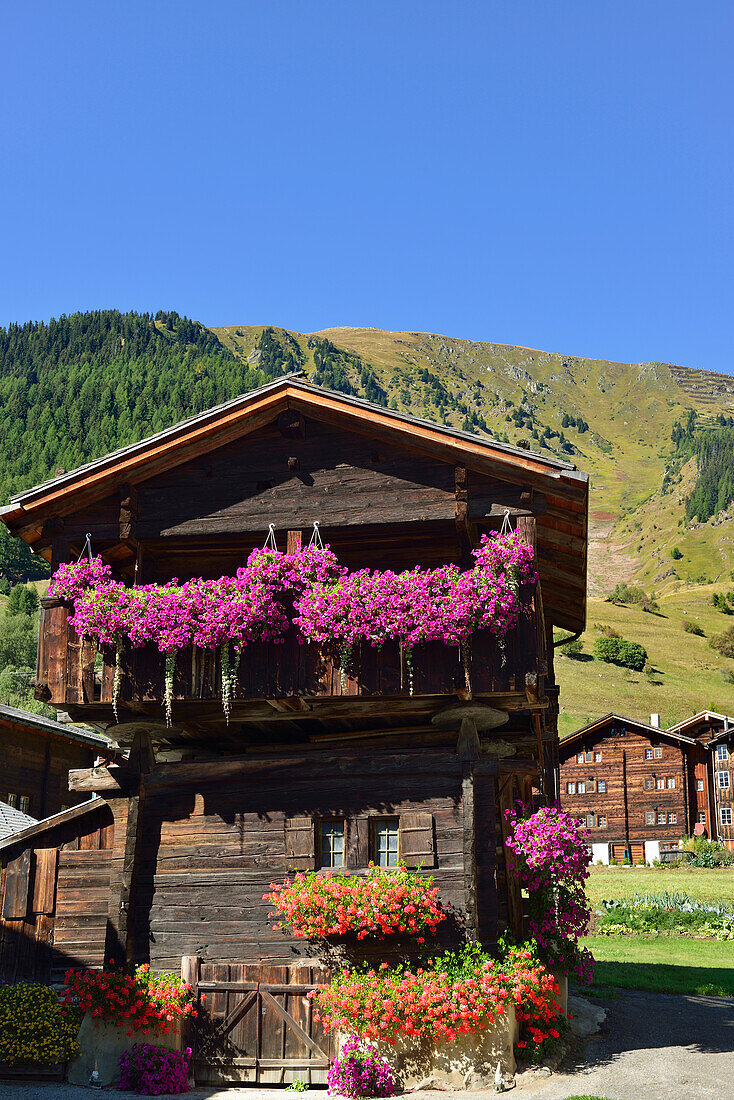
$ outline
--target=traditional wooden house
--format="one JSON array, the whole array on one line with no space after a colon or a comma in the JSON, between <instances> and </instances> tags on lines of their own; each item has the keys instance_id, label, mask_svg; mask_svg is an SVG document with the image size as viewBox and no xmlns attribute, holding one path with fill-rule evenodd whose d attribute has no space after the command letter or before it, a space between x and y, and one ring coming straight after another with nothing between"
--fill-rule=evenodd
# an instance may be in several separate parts
<instances>
[{"instance_id":1,"label":"traditional wooden house","mask_svg":"<svg viewBox=\"0 0 734 1100\"><path fill-rule=\"evenodd\" d=\"M705 710L671 727L671 731L693 738L700 747L693 780L697 801L694 822L707 836L723 843L734 851L734 775L732 771L732 759L734 755L734 717Z\"/></svg>"},{"instance_id":2,"label":"traditional wooden house","mask_svg":"<svg viewBox=\"0 0 734 1100\"><path fill-rule=\"evenodd\" d=\"M565 738L560 745L561 802L563 807L583 819L590 833L593 859L606 863L610 859L649 862L677 849L680 837L694 832L729 843L730 795L729 754L734 745L734 722L724 716L705 711L667 730L615 714L608 714Z\"/></svg>"},{"instance_id":3,"label":"traditional wooden house","mask_svg":"<svg viewBox=\"0 0 734 1100\"><path fill-rule=\"evenodd\" d=\"M280 645L260 641L246 647L226 722L220 696L221 671L217 651L180 651L173 674L173 727L163 724L165 660L151 644L122 653L117 724L113 715L115 654L105 647L95 675L95 645L76 637L63 602L43 601L37 684L42 696L133 747L126 766L72 771L71 789L99 795L94 803L21 834L3 847L3 970L14 969L18 938L30 941L41 917L42 961L27 965L56 973L67 964L99 965L103 957L148 962L155 968L180 968L216 995L207 1002L216 1018L243 1017L229 1029L242 1074L254 1080L278 1079L298 1061L323 1068L326 1049L314 1032L301 994L323 961L311 943L274 932L263 892L293 869L354 869L403 862L431 872L452 915L449 942L468 936L492 944L503 928L522 929L521 891L508 870L503 843L504 809L534 788L554 798L557 779L557 692L553 669L553 626L579 631L585 622L587 477L567 462L403 415L287 377L14 498L1 518L54 566L79 556L89 533L93 546L126 582L147 583L233 573L273 527L282 548L297 549L318 523L323 539L350 569L468 564L480 537L509 522L534 549L540 581L522 588L520 620L501 644L488 630L473 637L470 681L457 647L434 642L414 649L412 693L402 672L398 646L363 647L343 673L329 645L299 644L294 628ZM249 1001L258 1006L256 1036L247 1038Z\"/></svg>"},{"instance_id":4,"label":"traditional wooden house","mask_svg":"<svg viewBox=\"0 0 734 1100\"><path fill-rule=\"evenodd\" d=\"M69 791L68 774L71 769L92 767L100 755L110 756L109 739L90 730L84 730L67 723L61 723L43 716L0 704L0 800L36 819L49 816L87 799L89 793Z\"/></svg>"}]
</instances>

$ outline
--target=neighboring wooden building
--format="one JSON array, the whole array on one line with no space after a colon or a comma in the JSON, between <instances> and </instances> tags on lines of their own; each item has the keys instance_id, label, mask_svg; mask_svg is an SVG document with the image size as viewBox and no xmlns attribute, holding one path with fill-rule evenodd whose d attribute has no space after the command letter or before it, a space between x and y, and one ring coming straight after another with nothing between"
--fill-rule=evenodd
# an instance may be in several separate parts
<instances>
[{"instance_id":1,"label":"neighboring wooden building","mask_svg":"<svg viewBox=\"0 0 734 1100\"><path fill-rule=\"evenodd\" d=\"M676 732L695 739L705 752L705 759L698 762L695 780L699 800L695 821L704 827L706 835L723 843L734 851L734 718L708 710L699 713L671 728L671 732Z\"/></svg>"},{"instance_id":2,"label":"neighboring wooden building","mask_svg":"<svg viewBox=\"0 0 734 1100\"><path fill-rule=\"evenodd\" d=\"M561 803L563 807L583 819L589 830L594 859L606 862L610 858L649 862L663 853L677 849L680 836L697 832L732 845L730 774L728 770L730 754L734 749L734 721L705 711L667 730L611 713L564 738L560 746Z\"/></svg>"},{"instance_id":3,"label":"neighboring wooden building","mask_svg":"<svg viewBox=\"0 0 734 1100\"><path fill-rule=\"evenodd\" d=\"M284 1027L311 1072L323 1072L325 1043L294 1028L304 989L325 962L313 944L274 932L263 895L271 882L298 868L357 870L392 853L434 875L450 914L441 942L477 939L492 945L504 928L522 932L521 892L504 854L504 809L536 788L556 797L558 692L553 671L553 626L580 631L585 623L587 478L568 463L422 421L315 387L290 376L15 498L2 516L10 528L55 565L79 555L86 534L123 579L145 582L232 573L275 524L282 548L296 549L318 520L323 538L349 568L403 568L467 562L482 532L498 531L506 514L535 549L540 582L524 591L521 620L500 648L490 634L474 637L470 693L456 649L436 644L416 648L414 694L402 686L397 645L357 653L349 676L341 676L328 646L251 644L242 661L229 725L221 714L219 654L197 651L178 654L172 729L162 723L163 660L153 646L124 655L119 726L112 728L113 653L104 650L102 677L94 676L95 648L75 638L65 605L43 601L37 681L43 696L133 747L127 765L72 772L72 789L100 794L92 807L0 846L3 857L4 935L0 969L17 968L11 947L41 916L42 961L27 966L55 972L67 963L97 965L104 957L149 962L155 968L180 968L200 982L247 981L265 1018L255 1037L232 1029L234 1077L276 1081L295 1071ZM503 728L482 734L482 709L490 706L509 715ZM235 992L223 990L210 1001L221 1016L230 1010ZM447 726L444 712L460 707Z\"/></svg>"},{"instance_id":4,"label":"neighboring wooden building","mask_svg":"<svg viewBox=\"0 0 734 1100\"><path fill-rule=\"evenodd\" d=\"M44 818L87 799L89 793L69 791L68 774L70 769L92 767L100 755L110 757L109 740L90 730L84 730L35 714L0 704L0 800L36 819Z\"/></svg>"}]
</instances>

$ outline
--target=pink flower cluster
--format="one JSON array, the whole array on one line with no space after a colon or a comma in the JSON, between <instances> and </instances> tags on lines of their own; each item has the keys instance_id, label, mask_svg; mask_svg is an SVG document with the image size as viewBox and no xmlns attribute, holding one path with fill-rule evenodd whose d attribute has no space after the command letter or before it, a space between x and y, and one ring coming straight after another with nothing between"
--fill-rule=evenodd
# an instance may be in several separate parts
<instances>
[{"instance_id":1,"label":"pink flower cluster","mask_svg":"<svg viewBox=\"0 0 734 1100\"><path fill-rule=\"evenodd\" d=\"M293 880L270 884L270 892L263 897L274 905L276 913L281 919L281 925L288 924L294 936L310 938L344 935L353 931L360 941L370 935L383 936L400 933L416 935L420 944L427 934L433 935L439 922L447 919L437 900L439 891L432 876L422 876L401 866L394 868L388 875L371 863L366 874L353 876L306 873L297 873Z\"/></svg>"},{"instance_id":2,"label":"pink flower cluster","mask_svg":"<svg viewBox=\"0 0 734 1100\"><path fill-rule=\"evenodd\" d=\"M161 652L171 653L184 647L218 648L230 641L240 645L262 640L280 641L293 621L308 641L337 643L345 650L362 641L376 646L395 639L405 648L433 640L456 645L481 628L503 635L517 622L519 586L536 580L531 549L514 534L494 537L483 536L473 569L463 572L455 566L424 570L347 573L328 548L309 547L291 554L256 549L235 576L209 580L196 578L179 585L175 579L164 585L126 586L113 578L110 567L98 557L60 566L52 578L49 593L74 603L72 623L77 633L108 645L156 643Z\"/></svg>"},{"instance_id":3,"label":"pink flower cluster","mask_svg":"<svg viewBox=\"0 0 734 1100\"><path fill-rule=\"evenodd\" d=\"M510 832L505 844L516 857L516 868L522 883L529 890L529 931L543 957L552 965L574 974L579 981L589 985L593 977L593 960L587 949L578 948L578 940L588 927L590 909L584 886L589 874L590 855L587 832L574 817L558 808L542 807L537 811L524 816L520 812L506 811Z\"/></svg>"}]
</instances>

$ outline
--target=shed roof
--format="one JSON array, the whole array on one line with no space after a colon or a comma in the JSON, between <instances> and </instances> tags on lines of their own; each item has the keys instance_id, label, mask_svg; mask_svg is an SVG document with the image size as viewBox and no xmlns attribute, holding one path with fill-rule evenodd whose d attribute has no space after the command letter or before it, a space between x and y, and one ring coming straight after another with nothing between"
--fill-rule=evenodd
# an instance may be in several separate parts
<instances>
[{"instance_id":1,"label":"shed roof","mask_svg":"<svg viewBox=\"0 0 734 1100\"><path fill-rule=\"evenodd\" d=\"M4 721L17 725L35 728L43 732L52 734L71 741L87 745L98 750L109 749L110 745L109 739L102 735L89 730L82 729L72 724L62 723L38 714L0 704L0 724Z\"/></svg>"},{"instance_id":2,"label":"shed roof","mask_svg":"<svg viewBox=\"0 0 734 1100\"><path fill-rule=\"evenodd\" d=\"M36 824L36 819L5 802L0 801L0 841L19 833L32 825Z\"/></svg>"}]
</instances>

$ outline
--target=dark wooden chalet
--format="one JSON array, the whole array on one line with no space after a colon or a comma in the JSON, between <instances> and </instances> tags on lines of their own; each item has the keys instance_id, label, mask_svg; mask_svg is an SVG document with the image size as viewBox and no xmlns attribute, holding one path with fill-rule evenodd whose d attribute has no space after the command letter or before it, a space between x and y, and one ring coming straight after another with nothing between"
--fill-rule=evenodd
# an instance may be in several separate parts
<instances>
[{"instance_id":1,"label":"dark wooden chalet","mask_svg":"<svg viewBox=\"0 0 734 1100\"><path fill-rule=\"evenodd\" d=\"M615 714L606 715L564 739L560 746L561 801L564 808L579 816L588 828L594 857L606 863L609 858L648 862L678 848L678 839L696 832L733 846L730 755L734 748L734 719L705 711L667 730Z\"/></svg>"},{"instance_id":2,"label":"dark wooden chalet","mask_svg":"<svg viewBox=\"0 0 734 1100\"><path fill-rule=\"evenodd\" d=\"M63 603L43 601L37 683L40 695L132 747L126 766L80 770L71 773L71 789L101 796L84 811L29 830L3 847L3 970L18 973L17 941L24 941L25 970L55 974L68 963L98 965L104 957L149 962L157 968L183 968L216 994L209 1002L216 1019L223 1019L244 991L263 1016L252 1038L248 1014L229 1029L240 1077L280 1080L300 1059L321 1073L326 1055L323 1040L316 1040L301 993L326 961L313 944L273 931L262 896L271 882L298 868L365 868L370 860L390 864L391 854L433 873L451 915L448 943L468 936L492 944L504 927L522 928L521 897L503 849L504 809L535 787L554 797L557 779L557 691L553 668L553 626L579 631L585 623L587 477L567 462L429 423L323 389L291 375L14 498L1 518L54 566L80 554L86 534L123 579L140 583L234 572L274 523L281 549L298 547L318 520L323 538L346 566L399 569L453 562L466 564L482 533L499 530L505 515L535 549L540 583L524 594L521 620L502 647L482 634L472 644L471 693L456 649L435 644L414 650L414 694L402 686L397 646L359 653L343 679L327 649L295 642L246 648L229 725L223 718L216 653L182 652L176 662L172 729L162 723L163 661L155 649L140 649L125 657L118 726L112 712L113 654L103 651L101 672L93 646L74 635ZM508 715L502 728L483 731L488 706ZM41 962L26 945L41 942Z\"/></svg>"}]
</instances>

